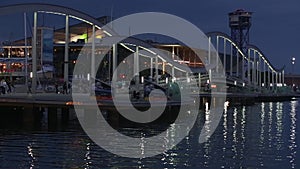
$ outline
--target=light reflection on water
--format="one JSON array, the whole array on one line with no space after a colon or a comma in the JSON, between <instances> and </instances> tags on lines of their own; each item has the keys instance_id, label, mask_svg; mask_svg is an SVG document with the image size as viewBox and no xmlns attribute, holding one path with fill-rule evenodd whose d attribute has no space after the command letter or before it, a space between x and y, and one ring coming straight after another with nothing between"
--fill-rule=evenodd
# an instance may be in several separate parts
<instances>
[{"instance_id":1,"label":"light reflection on water","mask_svg":"<svg viewBox=\"0 0 300 169\"><path fill-rule=\"evenodd\" d=\"M93 143L82 130L78 128L77 123L69 126L66 130L51 132L42 130L26 131L17 130L12 131L1 129L0 136L0 168L295 168L299 167L299 160L297 160L297 151L299 155L299 147L300 141L296 134L299 130L297 116L299 112L298 101L291 101L289 102L261 103L251 106L244 106L230 107L224 113L218 127L213 135L207 142L200 144L198 142L199 135L204 123L210 123L210 112L200 112L196 123L190 134L171 150L151 158L139 159L135 159L123 158L105 151ZM175 125L171 125L171 130L168 132L164 141L167 143L172 143L177 130ZM144 138L141 137L141 151L143 154L144 148ZM135 129L129 128L119 129L126 133ZM206 125L206 129L210 130L209 125ZM131 147L125 147L129 152ZM154 133L156 131L146 131Z\"/></svg>"}]
</instances>

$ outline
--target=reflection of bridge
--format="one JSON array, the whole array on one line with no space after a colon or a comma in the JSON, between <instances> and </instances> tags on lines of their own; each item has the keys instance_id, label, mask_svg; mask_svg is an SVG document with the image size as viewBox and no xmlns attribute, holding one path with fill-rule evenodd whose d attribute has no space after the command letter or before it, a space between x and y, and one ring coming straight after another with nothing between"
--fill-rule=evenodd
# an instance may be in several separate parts
<instances>
[{"instance_id":1,"label":"reflection of bridge","mask_svg":"<svg viewBox=\"0 0 300 169\"><path fill-rule=\"evenodd\" d=\"M219 32L212 32L207 34L208 38L209 48L203 52L206 56L200 56L207 59L205 62L207 73L195 73L183 66L178 62L173 60L176 52L172 51L172 57L161 52L154 50L152 45L140 40L132 38L128 38L117 44L113 44L111 49L112 63L111 63L113 72L118 65L118 45L124 48L134 55L133 64L134 66L132 74L139 75L140 67L139 68L141 58L146 59L148 64L149 74L159 84L159 76L163 74L168 69L173 80L183 78L187 81L194 79L196 83L204 84L209 83L212 88L218 88L219 84L224 82L218 77L222 72L226 72L226 84L230 90L234 91L238 88L243 89L250 89L254 91L272 91L284 85L284 70L275 68L266 57L261 50L253 45L248 45L246 53L242 51L234 41L226 34ZM41 13L65 17L64 61L64 80L68 82L69 68L69 48L70 36L69 23L71 18L87 23L92 28L92 37L89 43L90 47L90 64L87 64L91 67L86 76L96 77L95 62L97 58L96 50L98 46L97 41L106 37L119 37L114 31L107 28L103 31L102 26L104 25L94 18L86 14L72 9L59 6L42 4L25 4L2 7L0 7L0 15L26 11L35 13L34 14L32 49L32 86L33 92L35 92L37 77L37 36L38 14ZM105 36L97 37L97 31L101 31ZM178 54L177 58L185 57ZM215 48L210 45L213 44Z\"/></svg>"}]
</instances>

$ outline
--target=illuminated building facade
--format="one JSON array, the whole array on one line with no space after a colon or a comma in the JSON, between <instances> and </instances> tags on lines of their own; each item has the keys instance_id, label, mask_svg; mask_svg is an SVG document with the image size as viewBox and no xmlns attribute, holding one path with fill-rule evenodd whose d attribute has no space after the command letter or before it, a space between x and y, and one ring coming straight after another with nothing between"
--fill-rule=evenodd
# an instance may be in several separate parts
<instances>
[{"instance_id":1,"label":"illuminated building facade","mask_svg":"<svg viewBox=\"0 0 300 169\"><path fill-rule=\"evenodd\" d=\"M39 26L37 30L37 71L39 79L59 79L63 78L65 61L64 63L65 47L65 28L55 29L47 27L43 27ZM3 44L2 50L0 54L0 75L4 78L9 77L13 79L24 79L26 72L26 59L25 55L27 55L27 76L29 77L32 67L31 54L32 56L32 37L27 37L27 46L24 45L25 43L24 39L14 41L10 43ZM87 58L86 62L90 62L90 53L84 49L92 46L87 40L92 36L92 27L86 23L78 23L69 27L70 36L69 47L69 63L68 61L69 76L71 77L78 55L85 55ZM185 46L177 44L167 44L152 42L148 42L156 48L162 49L167 56L172 57L172 59L182 64L186 64L192 68L196 69L199 68L203 68L203 64L192 50ZM133 72L130 68L129 64L131 59L124 59L132 53L118 44L117 51L118 55L117 64L127 68L125 74L123 71L119 76L124 79L128 73ZM112 76L112 66L108 63L112 62L111 54L109 51L105 57L104 61L100 67L97 76L104 79ZM103 48L96 47L95 52L96 57L103 54L106 49L102 47ZM106 16L97 19L102 23L105 24L109 22L111 18ZM96 31L96 38L100 39L106 36L104 33L100 31ZM144 61L145 66L150 65L149 61Z\"/></svg>"}]
</instances>

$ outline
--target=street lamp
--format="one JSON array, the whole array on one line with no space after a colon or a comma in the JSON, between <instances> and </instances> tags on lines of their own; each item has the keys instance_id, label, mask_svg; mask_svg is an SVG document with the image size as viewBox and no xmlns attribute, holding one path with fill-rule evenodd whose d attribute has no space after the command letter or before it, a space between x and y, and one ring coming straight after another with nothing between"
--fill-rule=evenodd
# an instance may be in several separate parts
<instances>
[{"instance_id":1,"label":"street lamp","mask_svg":"<svg viewBox=\"0 0 300 169\"><path fill-rule=\"evenodd\" d=\"M292 57L291 61L292 67L292 75L294 73L294 69L295 59L296 61L295 57Z\"/></svg>"},{"instance_id":2,"label":"street lamp","mask_svg":"<svg viewBox=\"0 0 300 169\"><path fill-rule=\"evenodd\" d=\"M295 59L296 61L295 57L292 57L291 61L292 67L292 86L294 86L293 76L294 72L294 69Z\"/></svg>"}]
</instances>

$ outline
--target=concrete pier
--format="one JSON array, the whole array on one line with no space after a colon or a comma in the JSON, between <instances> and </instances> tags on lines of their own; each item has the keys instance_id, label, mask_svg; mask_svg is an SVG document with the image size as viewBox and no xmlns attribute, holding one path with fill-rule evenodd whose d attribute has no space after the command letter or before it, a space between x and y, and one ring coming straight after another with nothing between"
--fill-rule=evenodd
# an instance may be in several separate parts
<instances>
[{"instance_id":1,"label":"concrete pier","mask_svg":"<svg viewBox=\"0 0 300 169\"><path fill-rule=\"evenodd\" d=\"M33 95L27 94L1 95L0 100L1 110L0 127L14 124L15 129L21 126L26 129L31 129L37 126L41 125L41 120L46 119L45 123L48 130L55 130L69 123L71 116L76 116L75 112L73 112L73 107L71 95L45 94L40 94ZM208 94L201 94L195 97L199 103L199 109L202 110L211 109L209 108L219 101L218 96L226 97L226 101L229 101L229 106L240 105L248 105L260 101L278 101L291 100L298 95L286 95L264 94L234 94L228 93L225 95L221 93L217 94L212 98L212 94L206 93ZM130 121L124 117L116 110L112 101L108 100L103 101L99 99L98 106L110 125L116 128L123 126L134 126L138 124ZM151 107L160 111L164 111L161 116L152 122L150 124L161 123L173 123L177 116L180 102L172 101L169 100L166 107L157 106ZM84 121L91 127L95 126L97 115L96 110L94 110L88 105L86 105L82 114L85 120ZM144 111L149 107L148 102L140 100L132 103L136 106L135 107ZM129 105L124 104L122 108L126 109ZM222 105L225 103L218 103L218 105ZM73 114L70 114L71 110Z\"/></svg>"}]
</instances>

